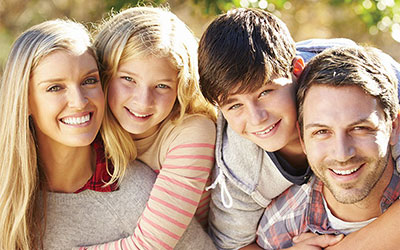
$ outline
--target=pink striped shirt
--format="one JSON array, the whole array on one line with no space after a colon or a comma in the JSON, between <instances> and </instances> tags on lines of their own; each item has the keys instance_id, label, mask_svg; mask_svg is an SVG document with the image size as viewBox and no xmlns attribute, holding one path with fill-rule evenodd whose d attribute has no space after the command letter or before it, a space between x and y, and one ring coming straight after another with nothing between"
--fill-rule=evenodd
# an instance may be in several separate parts
<instances>
[{"instance_id":1,"label":"pink striped shirt","mask_svg":"<svg viewBox=\"0 0 400 250\"><path fill-rule=\"evenodd\" d=\"M138 151L138 158L156 171L158 176L151 192L150 197L132 236L117 241L84 249L173 249L183 234L194 216L205 228L207 223L210 196L209 192L204 191L205 186L210 184L209 175L214 164L215 130L215 124L209 119L202 115L187 115L181 123L176 125L169 120L163 122L157 132L150 137L135 141Z\"/></svg>"}]
</instances>

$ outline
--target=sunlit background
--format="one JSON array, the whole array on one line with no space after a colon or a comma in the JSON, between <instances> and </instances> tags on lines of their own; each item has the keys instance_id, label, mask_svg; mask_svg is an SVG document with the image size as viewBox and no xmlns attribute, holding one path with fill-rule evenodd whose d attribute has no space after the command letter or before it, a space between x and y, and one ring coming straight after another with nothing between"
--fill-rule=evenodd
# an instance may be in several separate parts
<instances>
[{"instance_id":1,"label":"sunlit background","mask_svg":"<svg viewBox=\"0 0 400 250\"><path fill-rule=\"evenodd\" d=\"M296 0L201 0L139 1L115 0L0 0L0 75L12 43L19 34L27 28L42 21L57 18L68 17L81 22L91 28L93 23L100 21L111 9L117 11L128 6L144 5L149 4L167 6L191 28L198 38L212 19L219 14L235 7L252 7L261 8L273 13L282 19L288 26L295 41L313 38L321 38L344 37L349 38L359 43L372 45L381 49L400 62L400 0L308 0L304 1Z\"/></svg>"}]
</instances>

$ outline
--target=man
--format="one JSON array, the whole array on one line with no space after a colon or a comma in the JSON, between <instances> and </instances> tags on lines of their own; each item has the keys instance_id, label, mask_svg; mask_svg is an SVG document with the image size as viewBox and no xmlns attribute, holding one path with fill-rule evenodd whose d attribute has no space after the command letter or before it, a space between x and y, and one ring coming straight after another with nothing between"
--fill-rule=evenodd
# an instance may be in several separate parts
<instances>
[{"instance_id":1,"label":"man","mask_svg":"<svg viewBox=\"0 0 400 250\"><path fill-rule=\"evenodd\" d=\"M312 232L318 234L349 234L367 225L384 212L400 196L400 183L390 148L397 143L399 135L397 81L390 67L386 65L381 52L372 48L356 47L329 49L314 57L305 68L299 80L299 88L297 93L298 119L303 150L315 175L308 183L301 186L293 186L272 202L260 221L257 243L264 249L278 249L292 247L292 237L305 232ZM307 243L303 242L293 248L304 249Z\"/></svg>"}]
</instances>

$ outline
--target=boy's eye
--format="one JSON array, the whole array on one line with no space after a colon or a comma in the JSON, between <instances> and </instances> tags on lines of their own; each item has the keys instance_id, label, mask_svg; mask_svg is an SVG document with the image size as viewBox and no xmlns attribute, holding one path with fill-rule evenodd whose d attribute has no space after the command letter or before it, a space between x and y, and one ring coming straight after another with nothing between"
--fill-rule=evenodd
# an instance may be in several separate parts
<instances>
[{"instance_id":1,"label":"boy's eye","mask_svg":"<svg viewBox=\"0 0 400 250\"><path fill-rule=\"evenodd\" d=\"M156 88L165 89L169 88L169 86L165 84L157 84Z\"/></svg>"},{"instance_id":2,"label":"boy's eye","mask_svg":"<svg viewBox=\"0 0 400 250\"><path fill-rule=\"evenodd\" d=\"M46 90L46 92L56 92L62 89L61 88L61 87L57 85L55 85L48 87Z\"/></svg>"},{"instance_id":3,"label":"boy's eye","mask_svg":"<svg viewBox=\"0 0 400 250\"><path fill-rule=\"evenodd\" d=\"M240 106L241 108L241 104L235 104L231 106L227 109L230 110L234 110L239 108Z\"/></svg>"},{"instance_id":4,"label":"boy's eye","mask_svg":"<svg viewBox=\"0 0 400 250\"><path fill-rule=\"evenodd\" d=\"M96 84L100 81L95 77L92 77L85 79L83 83L85 85L89 85Z\"/></svg>"},{"instance_id":5,"label":"boy's eye","mask_svg":"<svg viewBox=\"0 0 400 250\"><path fill-rule=\"evenodd\" d=\"M272 92L272 89L267 89L269 90L265 90L260 93L260 97L263 96L267 95L268 93Z\"/></svg>"}]
</instances>

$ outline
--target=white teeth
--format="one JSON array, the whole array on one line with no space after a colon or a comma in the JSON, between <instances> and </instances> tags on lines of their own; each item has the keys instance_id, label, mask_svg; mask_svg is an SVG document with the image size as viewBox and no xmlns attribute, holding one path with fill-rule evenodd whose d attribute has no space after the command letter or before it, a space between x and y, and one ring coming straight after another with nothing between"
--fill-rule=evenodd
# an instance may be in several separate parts
<instances>
[{"instance_id":1,"label":"white teeth","mask_svg":"<svg viewBox=\"0 0 400 250\"><path fill-rule=\"evenodd\" d=\"M71 117L63 118L62 121L63 123L71 125L77 125L85 123L90 120L90 114L87 114L87 115L80 117Z\"/></svg>"},{"instance_id":2,"label":"white teeth","mask_svg":"<svg viewBox=\"0 0 400 250\"><path fill-rule=\"evenodd\" d=\"M138 114L133 111L129 109L129 112L133 114L135 116L140 118L144 118L150 116L150 114L142 115Z\"/></svg>"},{"instance_id":3,"label":"white teeth","mask_svg":"<svg viewBox=\"0 0 400 250\"><path fill-rule=\"evenodd\" d=\"M347 170L336 170L332 169L333 172L339 175L348 175L352 173L357 171L359 168L353 168L355 169Z\"/></svg>"},{"instance_id":4,"label":"white teeth","mask_svg":"<svg viewBox=\"0 0 400 250\"><path fill-rule=\"evenodd\" d=\"M275 123L274 125L265 130L260 132L257 132L254 134L258 135L262 135L267 133L271 131L276 125Z\"/></svg>"}]
</instances>

